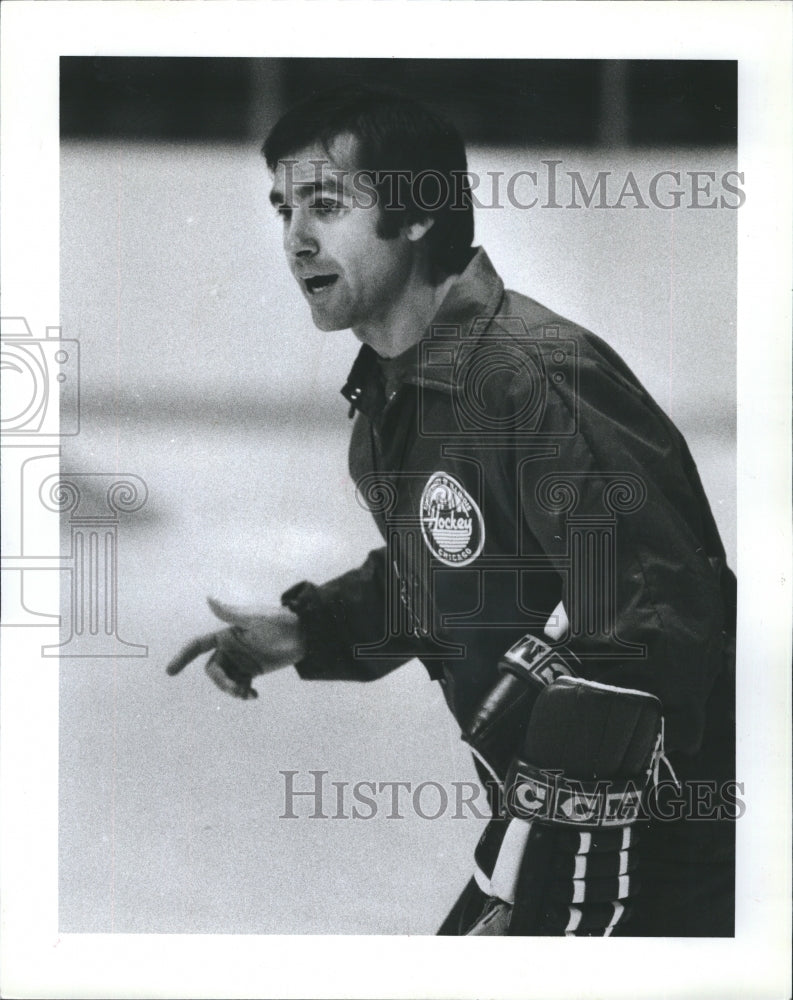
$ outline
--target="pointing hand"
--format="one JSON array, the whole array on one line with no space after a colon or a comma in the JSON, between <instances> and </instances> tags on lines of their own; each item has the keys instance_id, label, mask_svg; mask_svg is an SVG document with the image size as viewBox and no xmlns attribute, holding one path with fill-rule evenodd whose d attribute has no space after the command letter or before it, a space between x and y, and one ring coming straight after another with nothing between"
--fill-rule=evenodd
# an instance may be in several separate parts
<instances>
[{"instance_id":1,"label":"pointing hand","mask_svg":"<svg viewBox=\"0 0 793 1000\"><path fill-rule=\"evenodd\" d=\"M208 597L208 604L215 615L231 627L197 637L188 642L166 667L166 672L172 676L178 674L191 662L204 653L213 652L205 666L206 673L219 688L232 696L247 699L259 697L251 682L254 677L294 663L301 658L303 651L298 619L291 611L278 607L236 607Z\"/></svg>"}]
</instances>

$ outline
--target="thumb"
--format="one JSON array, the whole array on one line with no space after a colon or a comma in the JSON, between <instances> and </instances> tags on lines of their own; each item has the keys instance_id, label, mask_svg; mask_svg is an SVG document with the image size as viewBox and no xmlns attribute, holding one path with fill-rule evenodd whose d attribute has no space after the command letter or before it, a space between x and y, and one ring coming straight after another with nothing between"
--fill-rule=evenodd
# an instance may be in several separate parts
<instances>
[{"instance_id":1,"label":"thumb","mask_svg":"<svg viewBox=\"0 0 793 1000\"><path fill-rule=\"evenodd\" d=\"M230 625L244 628L248 628L260 621L271 609L265 607L251 605L247 606L235 605L227 603L212 597L208 595L207 602L211 610L216 617Z\"/></svg>"}]
</instances>

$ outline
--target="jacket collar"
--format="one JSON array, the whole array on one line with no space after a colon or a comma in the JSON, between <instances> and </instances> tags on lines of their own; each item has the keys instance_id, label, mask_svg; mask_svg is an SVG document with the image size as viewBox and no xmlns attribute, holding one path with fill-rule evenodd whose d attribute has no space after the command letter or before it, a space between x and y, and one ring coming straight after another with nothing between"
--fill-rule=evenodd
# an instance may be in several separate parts
<instances>
[{"instance_id":1,"label":"jacket collar","mask_svg":"<svg viewBox=\"0 0 793 1000\"><path fill-rule=\"evenodd\" d=\"M448 391L455 389L450 366L439 366L429 371L420 364L422 342L436 338L440 328L447 328L449 337L456 338L481 337L498 310L504 294L504 286L485 251L481 247L476 249L468 265L450 288L420 341L394 362L399 364L401 382ZM341 394L351 403L350 416L358 409L370 416L382 404L382 370L379 356L369 345L363 345L354 363Z\"/></svg>"}]
</instances>

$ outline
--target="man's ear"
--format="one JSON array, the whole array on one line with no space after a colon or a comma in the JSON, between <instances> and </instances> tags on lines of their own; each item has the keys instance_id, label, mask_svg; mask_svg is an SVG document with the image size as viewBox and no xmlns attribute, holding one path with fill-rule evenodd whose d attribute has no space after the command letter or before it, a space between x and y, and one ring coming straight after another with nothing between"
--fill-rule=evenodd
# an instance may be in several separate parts
<instances>
[{"instance_id":1,"label":"man's ear","mask_svg":"<svg viewBox=\"0 0 793 1000\"><path fill-rule=\"evenodd\" d=\"M416 242L423 238L433 225L435 220L429 216L412 223L405 227L405 234L408 240L412 242Z\"/></svg>"}]
</instances>

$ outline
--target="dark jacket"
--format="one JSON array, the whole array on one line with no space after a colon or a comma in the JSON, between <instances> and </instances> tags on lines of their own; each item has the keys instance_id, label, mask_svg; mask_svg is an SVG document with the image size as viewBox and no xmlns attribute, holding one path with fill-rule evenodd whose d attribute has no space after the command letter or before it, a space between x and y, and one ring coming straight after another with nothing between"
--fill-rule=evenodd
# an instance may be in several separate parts
<instances>
[{"instance_id":1,"label":"dark jacket","mask_svg":"<svg viewBox=\"0 0 793 1000\"><path fill-rule=\"evenodd\" d=\"M504 286L481 248L450 290L420 343L400 358L385 362L364 345L343 391L356 415L350 449L350 471L386 542L359 567L321 586L299 583L283 599L301 618L308 650L296 669L305 678L372 680L417 655L443 686L448 704L463 729L497 678L497 661L512 644L529 631L538 635L561 600L571 623L567 641L588 678L657 694L665 712L667 749L682 771L709 778L716 760L730 772L730 694L723 677L725 635L732 630L733 579L699 476L683 437L616 353L597 337ZM717 679L722 675L718 720L706 722Z\"/></svg>"}]
</instances>

